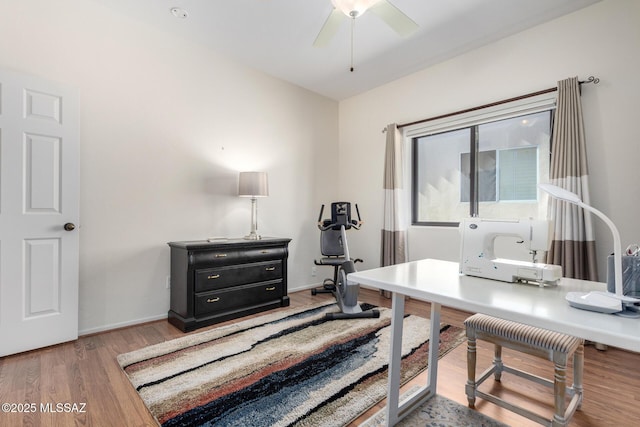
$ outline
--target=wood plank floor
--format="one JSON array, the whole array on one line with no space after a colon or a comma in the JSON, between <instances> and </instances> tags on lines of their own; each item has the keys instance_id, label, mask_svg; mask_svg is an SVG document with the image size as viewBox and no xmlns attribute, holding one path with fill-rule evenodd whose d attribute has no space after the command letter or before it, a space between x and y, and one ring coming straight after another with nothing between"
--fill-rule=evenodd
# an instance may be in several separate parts
<instances>
[{"instance_id":1,"label":"wood plank floor","mask_svg":"<svg viewBox=\"0 0 640 427\"><path fill-rule=\"evenodd\" d=\"M83 337L75 341L39 350L6 357L0 359L0 403L15 403L32 412L14 413L0 412L0 426L155 426L155 422L117 364L116 355L185 335L165 321L158 321ZM582 408L573 418L570 425L588 427L635 425L640 418L640 354L610 348L603 352L588 345L585 350L584 401ZM551 408L547 406L552 400L551 390L505 374L500 385L488 381L482 386L516 403L545 414L551 414ZM461 345L440 360L438 374L438 393L466 406L464 386L466 379L466 347ZM504 350L505 363L525 369L534 374L552 378L552 363ZM478 399L476 409L491 417L514 426L533 426L537 424ZM299 306L323 299L331 299L330 295L311 296L308 290L290 294L292 306ZM443 308L442 321L460 327L468 313ZM478 372L489 366L493 349L479 341ZM390 306L390 301L374 291L361 289L361 300L383 306ZM406 305L406 311L428 317L428 304L411 299ZM373 411L351 424L355 427ZM424 381L424 376L413 381ZM57 403L70 405L57 407Z\"/></svg>"}]
</instances>

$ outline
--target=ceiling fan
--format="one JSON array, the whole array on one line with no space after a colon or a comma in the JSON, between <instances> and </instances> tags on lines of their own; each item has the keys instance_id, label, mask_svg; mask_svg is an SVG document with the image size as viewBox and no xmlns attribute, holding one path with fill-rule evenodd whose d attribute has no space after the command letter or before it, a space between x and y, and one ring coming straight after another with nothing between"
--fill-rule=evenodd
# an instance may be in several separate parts
<instances>
[{"instance_id":1,"label":"ceiling fan","mask_svg":"<svg viewBox=\"0 0 640 427\"><path fill-rule=\"evenodd\" d=\"M327 45L336 34L343 20L345 15L351 19L351 66L350 71L353 71L353 34L356 18L364 14L365 12L370 11L378 16L398 34L404 37L409 35L417 29L418 25L410 18L387 0L331 0L334 8L328 17L316 38L313 44L314 47L322 47Z\"/></svg>"}]
</instances>

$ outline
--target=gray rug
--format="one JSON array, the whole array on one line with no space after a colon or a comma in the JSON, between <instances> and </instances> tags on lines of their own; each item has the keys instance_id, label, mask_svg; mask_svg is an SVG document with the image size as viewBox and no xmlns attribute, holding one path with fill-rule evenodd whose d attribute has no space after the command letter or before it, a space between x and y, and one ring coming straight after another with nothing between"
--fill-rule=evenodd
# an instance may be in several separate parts
<instances>
[{"instance_id":1,"label":"gray rug","mask_svg":"<svg viewBox=\"0 0 640 427\"><path fill-rule=\"evenodd\" d=\"M508 425L494 420L483 414L451 400L447 398L436 394L435 396L398 423L395 427L508 427ZM363 427L376 427L385 425L386 413L382 410L361 425Z\"/></svg>"}]
</instances>

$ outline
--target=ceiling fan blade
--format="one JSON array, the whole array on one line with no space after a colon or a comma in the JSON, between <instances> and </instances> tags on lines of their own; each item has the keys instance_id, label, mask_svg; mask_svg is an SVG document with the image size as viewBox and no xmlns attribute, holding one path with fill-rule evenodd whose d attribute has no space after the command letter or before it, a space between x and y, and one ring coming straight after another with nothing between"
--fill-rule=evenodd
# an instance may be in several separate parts
<instances>
[{"instance_id":1,"label":"ceiling fan blade","mask_svg":"<svg viewBox=\"0 0 640 427\"><path fill-rule=\"evenodd\" d=\"M314 47L323 47L329 44L329 43L338 31L339 27L343 20L344 16L340 11L334 8L328 17L320 31L317 36L313 44Z\"/></svg>"},{"instance_id":2,"label":"ceiling fan blade","mask_svg":"<svg viewBox=\"0 0 640 427\"><path fill-rule=\"evenodd\" d=\"M419 26L410 18L387 0L380 0L372 6L369 10L380 17L384 21L397 33L401 36L405 37L417 30Z\"/></svg>"}]
</instances>

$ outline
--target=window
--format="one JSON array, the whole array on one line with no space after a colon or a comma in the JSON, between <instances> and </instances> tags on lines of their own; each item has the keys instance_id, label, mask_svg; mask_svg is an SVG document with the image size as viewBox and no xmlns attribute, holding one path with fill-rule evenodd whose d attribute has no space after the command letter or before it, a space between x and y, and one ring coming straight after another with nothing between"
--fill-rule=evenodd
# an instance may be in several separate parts
<instances>
[{"instance_id":1,"label":"window","mask_svg":"<svg viewBox=\"0 0 640 427\"><path fill-rule=\"evenodd\" d=\"M548 181L551 126L551 111L549 107L545 110L493 120L483 120L478 124L467 123L464 127L442 131L426 132L414 131L412 137L412 201L413 225L444 225L455 226L462 218L475 215L488 218L538 218L546 216L546 210L539 206L537 183Z\"/></svg>"},{"instance_id":2,"label":"window","mask_svg":"<svg viewBox=\"0 0 640 427\"><path fill-rule=\"evenodd\" d=\"M498 150L483 151L477 152L478 196L478 202L491 202L511 200L526 200L535 201L537 189L537 167L538 147L523 147ZM460 166L462 175L460 193L461 202L470 202L471 169L470 165L471 157L469 152L461 153Z\"/></svg>"},{"instance_id":3,"label":"window","mask_svg":"<svg viewBox=\"0 0 640 427\"><path fill-rule=\"evenodd\" d=\"M476 156L477 160L478 182L485 184L478 187L478 200L483 202L488 201L496 201L496 187L495 189L497 167L496 162L496 150L488 151L478 152ZM469 152L461 153L460 166L462 177L461 175L460 202L470 202L471 168L471 157Z\"/></svg>"}]
</instances>

